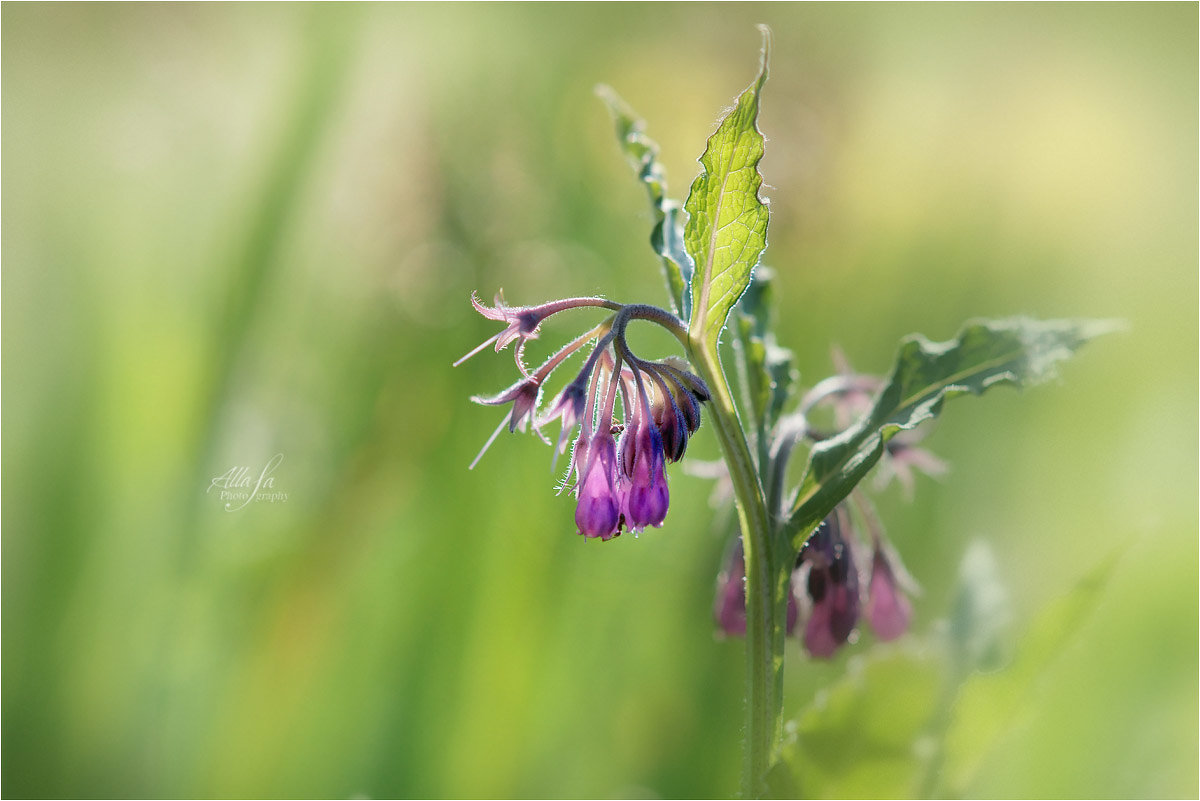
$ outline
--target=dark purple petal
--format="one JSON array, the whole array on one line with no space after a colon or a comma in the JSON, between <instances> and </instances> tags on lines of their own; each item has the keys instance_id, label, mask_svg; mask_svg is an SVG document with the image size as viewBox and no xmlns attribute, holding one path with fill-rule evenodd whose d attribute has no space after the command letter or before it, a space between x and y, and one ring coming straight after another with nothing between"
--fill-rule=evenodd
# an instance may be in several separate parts
<instances>
[{"instance_id":1,"label":"dark purple petal","mask_svg":"<svg viewBox=\"0 0 1200 801\"><path fill-rule=\"evenodd\" d=\"M631 437L634 444L632 470L625 476L629 482L623 489L623 509L627 523L632 531L640 531L646 526L660 526L665 518L669 503L669 496L664 467L664 455L662 441L657 429L652 425L643 423L636 426L633 434L627 429L623 438Z\"/></svg>"},{"instance_id":2,"label":"dark purple petal","mask_svg":"<svg viewBox=\"0 0 1200 801\"><path fill-rule=\"evenodd\" d=\"M804 586L811 603L809 615L805 625L804 640L805 647L814 657L829 658L851 638L860 615L859 580L850 545L844 537L838 511L834 511L817 529L802 549L800 559L803 566L797 573L804 578Z\"/></svg>"},{"instance_id":3,"label":"dark purple petal","mask_svg":"<svg viewBox=\"0 0 1200 801\"><path fill-rule=\"evenodd\" d=\"M685 452L688 439L688 433L685 420L682 412L670 394L666 393L664 398L657 399L653 411L655 424L658 428L663 444L665 458L671 462L675 462L682 458Z\"/></svg>"},{"instance_id":4,"label":"dark purple petal","mask_svg":"<svg viewBox=\"0 0 1200 801\"><path fill-rule=\"evenodd\" d=\"M806 650L814 657L826 659L831 658L839 648L847 642L857 621L859 604L857 588L843 584L832 586L822 602L814 604L805 628L804 641Z\"/></svg>"},{"instance_id":5,"label":"dark purple petal","mask_svg":"<svg viewBox=\"0 0 1200 801\"><path fill-rule=\"evenodd\" d=\"M691 393L684 391L675 396L675 400L683 416L688 434L694 433L699 427L701 423L700 401Z\"/></svg>"}]
</instances>

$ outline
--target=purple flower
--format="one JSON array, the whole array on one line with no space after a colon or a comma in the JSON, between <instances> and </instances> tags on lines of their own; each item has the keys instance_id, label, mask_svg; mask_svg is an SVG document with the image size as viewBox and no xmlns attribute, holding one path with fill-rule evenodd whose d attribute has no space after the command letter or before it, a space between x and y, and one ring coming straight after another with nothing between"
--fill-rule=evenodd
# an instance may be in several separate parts
<instances>
[{"instance_id":1,"label":"purple flower","mask_svg":"<svg viewBox=\"0 0 1200 801\"><path fill-rule=\"evenodd\" d=\"M587 383L585 375L585 380L581 382L577 380L566 386L555 399L549 410L534 425L539 429L557 418L561 420L561 429L555 450L555 459L565 449L565 445L574 426L583 418L587 397L586 391Z\"/></svg>"},{"instance_id":2,"label":"purple flower","mask_svg":"<svg viewBox=\"0 0 1200 801\"><path fill-rule=\"evenodd\" d=\"M619 534L621 511L615 484L615 444L610 432L606 430L594 433L589 442L582 434L576 444L573 460L578 481L576 489L578 499L575 517L579 534L588 537L597 537L606 541Z\"/></svg>"},{"instance_id":3,"label":"purple flower","mask_svg":"<svg viewBox=\"0 0 1200 801\"><path fill-rule=\"evenodd\" d=\"M811 605L803 638L805 646L811 655L818 658L831 658L838 648L850 640L860 614L859 581L849 542L843 537L839 511L835 510L817 529L802 549L799 559L802 565L796 576L801 578Z\"/></svg>"},{"instance_id":4,"label":"purple flower","mask_svg":"<svg viewBox=\"0 0 1200 801\"><path fill-rule=\"evenodd\" d=\"M664 451L661 437L657 428L653 425L636 419L634 424L625 430L622 439L621 467L622 471L621 494L622 506L626 522L632 531L642 531L647 525L661 527L669 505L669 495L664 468Z\"/></svg>"},{"instance_id":5,"label":"purple flower","mask_svg":"<svg viewBox=\"0 0 1200 801\"><path fill-rule=\"evenodd\" d=\"M911 604L899 586L896 574L883 547L876 546L873 557L871 577L869 583L866 616L869 623L880 639L885 641L897 638L906 631L911 620L912 612Z\"/></svg>"},{"instance_id":6,"label":"purple flower","mask_svg":"<svg viewBox=\"0 0 1200 801\"><path fill-rule=\"evenodd\" d=\"M676 462L684 455L689 435L683 414L669 392L661 392L654 400L651 409L654 426L658 429L663 445L665 458L671 462Z\"/></svg>"},{"instance_id":7,"label":"purple flower","mask_svg":"<svg viewBox=\"0 0 1200 801\"><path fill-rule=\"evenodd\" d=\"M924 437L926 432L920 428L898 433L887 444L885 458L881 460L876 480L876 487L882 490L894 477L901 486L905 499L912 499L915 482L914 469L936 479L949 471L949 465L926 449L916 446Z\"/></svg>"},{"instance_id":8,"label":"purple flower","mask_svg":"<svg viewBox=\"0 0 1200 801\"><path fill-rule=\"evenodd\" d=\"M537 337L537 329L545 315L544 311L536 307L511 307L505 304L502 292L498 292L494 298L495 307L488 307L481 303L476 294L472 293L471 302L475 309L485 318L506 323L505 328L485 341L455 362L455 367L494 342L497 353L514 340L520 338L522 345L525 340Z\"/></svg>"},{"instance_id":9,"label":"purple flower","mask_svg":"<svg viewBox=\"0 0 1200 801\"><path fill-rule=\"evenodd\" d=\"M714 608L714 618L721 631L728 636L744 636L746 631L745 566L741 537L737 536L724 568L718 577L716 598ZM798 617L798 607L794 593L789 585L786 627L786 631L789 636L794 633Z\"/></svg>"},{"instance_id":10,"label":"purple flower","mask_svg":"<svg viewBox=\"0 0 1200 801\"><path fill-rule=\"evenodd\" d=\"M527 424L533 420L541 390L540 382L534 377L523 379L496 395L488 397L480 396L473 396L471 401L483 405L501 405L512 402L513 406L509 421L509 432L514 432L519 428L525 432Z\"/></svg>"},{"instance_id":11,"label":"purple flower","mask_svg":"<svg viewBox=\"0 0 1200 801\"><path fill-rule=\"evenodd\" d=\"M744 636L746 631L745 567L741 539L738 535L726 566L717 577L717 590L714 608L714 618L721 631L727 636Z\"/></svg>"},{"instance_id":12,"label":"purple flower","mask_svg":"<svg viewBox=\"0 0 1200 801\"><path fill-rule=\"evenodd\" d=\"M512 402L513 407L507 421L510 433L520 428L523 432L527 425L534 417L541 392L540 381L535 375L521 380L497 395L488 397L478 396L471 397L474 402L484 405L501 405ZM468 468L473 469L504 427L506 423L502 420L500 424L488 439Z\"/></svg>"},{"instance_id":13,"label":"purple flower","mask_svg":"<svg viewBox=\"0 0 1200 801\"><path fill-rule=\"evenodd\" d=\"M627 306L597 297L566 298L535 306L509 307L498 293L494 307L484 306L473 293L472 304L486 318L503 323L505 328L462 358L456 365L494 343L497 352L516 340L515 360L524 378L496 396L472 398L479 403L489 405L513 404L511 411L489 439L471 465L472 469L506 425L510 431L530 427L550 445L541 428L556 419L562 424L554 452L556 460L578 425L583 425L574 447L571 468L558 491L572 489L577 497L576 521L580 535L609 540L627 526L634 531L663 524L670 502L664 462L681 459L689 436L700 424L700 404L710 398L703 380L686 370L687 363L676 359L648 363L636 357L625 341L625 326L634 319L655 321L674 330L684 324L665 311L646 306ZM526 341L537 336L541 321L559 312L583 308L605 308L617 313L560 348L532 373L521 354ZM544 416L537 416L543 384L565 360L591 342L595 347L577 377L561 390ZM624 420L614 417L619 398ZM613 436L622 431L619 452Z\"/></svg>"},{"instance_id":14,"label":"purple flower","mask_svg":"<svg viewBox=\"0 0 1200 801\"><path fill-rule=\"evenodd\" d=\"M493 307L485 306L473 292L470 300L473 306L484 318L505 323L505 328L485 341L455 362L454 366L459 365L494 342L496 353L503 349L514 340L519 340L517 351L517 363L521 366L521 352L525 342L538 336L538 329L542 321L553 315L566 310L588 307L620 308L615 304L598 297L569 298L533 306L512 307L505 304L502 292L497 292Z\"/></svg>"}]
</instances>

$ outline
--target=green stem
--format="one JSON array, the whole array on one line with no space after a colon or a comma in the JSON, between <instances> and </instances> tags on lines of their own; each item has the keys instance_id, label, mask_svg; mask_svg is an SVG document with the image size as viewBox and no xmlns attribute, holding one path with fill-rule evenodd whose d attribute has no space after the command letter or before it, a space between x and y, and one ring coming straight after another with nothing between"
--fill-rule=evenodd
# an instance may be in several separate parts
<instances>
[{"instance_id":1,"label":"green stem","mask_svg":"<svg viewBox=\"0 0 1200 801\"><path fill-rule=\"evenodd\" d=\"M782 706L783 614L779 612L774 550L772 546L772 530L755 464L739 421L729 386L721 366L715 343L696 338L688 342L691 359L712 393L710 412L733 484L742 534L746 579L746 689L745 740L742 780L743 798L755 798L764 795L766 773L782 735Z\"/></svg>"}]
</instances>

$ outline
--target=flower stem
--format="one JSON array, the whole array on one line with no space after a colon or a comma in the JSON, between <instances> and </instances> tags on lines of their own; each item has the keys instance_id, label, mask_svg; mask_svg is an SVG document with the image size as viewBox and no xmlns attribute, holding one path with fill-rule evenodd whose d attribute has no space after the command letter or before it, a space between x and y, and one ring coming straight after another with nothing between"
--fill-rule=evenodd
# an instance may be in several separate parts
<instances>
[{"instance_id":1,"label":"flower stem","mask_svg":"<svg viewBox=\"0 0 1200 801\"><path fill-rule=\"evenodd\" d=\"M710 411L734 488L742 536L746 578L746 687L745 740L741 789L744 799L764 796L766 774L782 736L782 702L783 620L776 602L776 556L772 541L772 529L759 479L715 345L698 338L688 341L691 359L712 392Z\"/></svg>"}]
</instances>

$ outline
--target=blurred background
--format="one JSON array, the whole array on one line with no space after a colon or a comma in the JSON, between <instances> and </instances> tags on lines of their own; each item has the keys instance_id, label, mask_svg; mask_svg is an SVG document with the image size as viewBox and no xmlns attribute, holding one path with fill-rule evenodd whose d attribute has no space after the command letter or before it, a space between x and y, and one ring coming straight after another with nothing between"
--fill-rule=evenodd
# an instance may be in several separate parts
<instances>
[{"instance_id":1,"label":"blurred background","mask_svg":"<svg viewBox=\"0 0 1200 801\"><path fill-rule=\"evenodd\" d=\"M1194 4L944 5L6 5L3 9L3 791L6 796L711 797L736 793L743 689L742 642L714 637L710 603L728 529L708 504L709 482L672 470L672 508L664 528L601 545L575 537L571 499L555 496L549 449L531 436L502 436L473 472L465 469L502 414L468 402L515 380L509 352L449 364L496 330L469 307L471 290L521 303L594 292L629 301L665 302L644 193L625 164L593 86L608 82L648 119L676 197L684 196L718 114L755 75L761 21L773 27L776 43L760 123L769 140L763 168L773 209L766 260L778 273L779 340L795 349L805 385L829 375L835 342L860 371L885 372L900 337L915 330L945 340L970 316L1115 317L1130 327L1085 348L1054 385L955 402L928 445L954 466L942 481L920 479L910 504L894 486L876 496L889 533L921 587L912 643L949 616L958 566L972 541L989 542L1010 600L1013 653L1043 611L1108 559L1114 564L1095 600L1021 695L1022 714L1004 716L961 792L969 796L1194 797L1197 793L1197 9ZM867 633L831 663L813 663L789 643L786 710L793 716L879 650ZM254 481L277 453L273 491L287 498L227 510L212 480L242 466ZM533 361L595 319L583 313L546 327ZM909 796L917 789L865 779L844 792ZM715 439L703 428L689 454L716 456ZM648 336L634 347L665 356L671 343Z\"/></svg>"}]
</instances>

